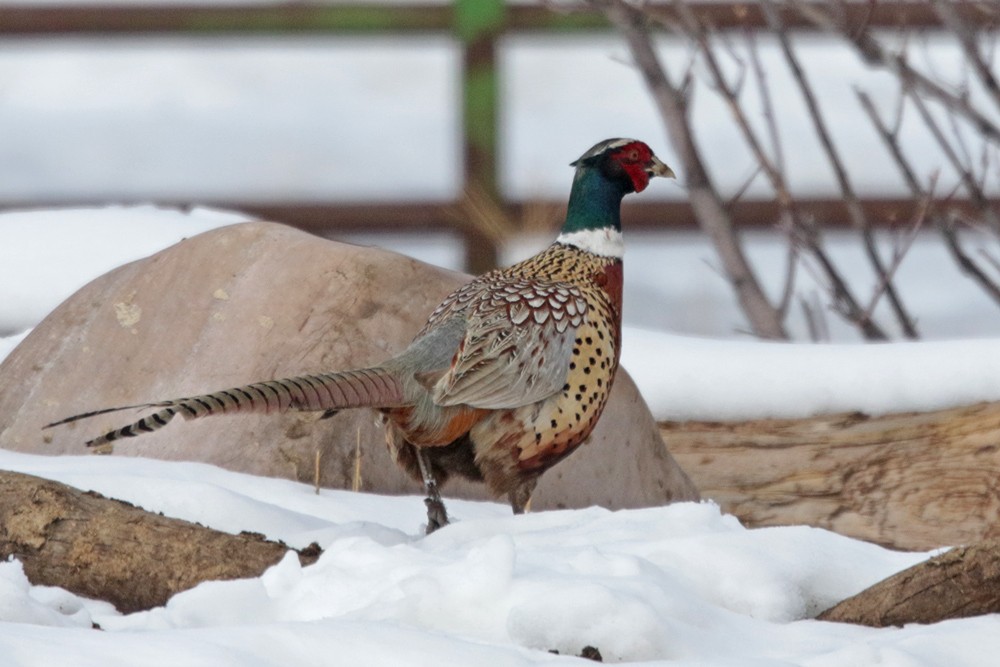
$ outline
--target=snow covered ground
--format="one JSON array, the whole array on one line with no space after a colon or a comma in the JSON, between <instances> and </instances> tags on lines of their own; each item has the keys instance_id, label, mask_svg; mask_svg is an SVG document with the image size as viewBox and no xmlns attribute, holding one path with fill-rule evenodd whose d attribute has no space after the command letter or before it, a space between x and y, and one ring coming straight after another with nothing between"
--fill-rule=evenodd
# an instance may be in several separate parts
<instances>
[{"instance_id":1,"label":"snow covered ground","mask_svg":"<svg viewBox=\"0 0 1000 667\"><path fill-rule=\"evenodd\" d=\"M306 485L227 472L206 465L108 457L38 457L0 452L0 467L44 476L228 531L253 530L301 547L315 540L326 550L316 565L303 568L290 556L257 579L203 584L176 596L163 608L122 616L109 607L57 590L29 585L18 562L0 563L0 661L6 665L246 665L536 665L583 664L547 652L576 655L587 645L598 647L606 661L683 666L734 665L759 667L880 665L887 667L993 665L1000 648L1000 617L995 616L899 629L876 630L807 620L819 610L926 556L893 552L817 529L798 527L746 530L711 503L686 503L664 508L615 512L598 509L537 513L514 518L499 504L450 501L457 523L429 537L421 536L422 502L416 497L381 497L338 491L315 492Z\"/></svg>"},{"instance_id":2,"label":"snow covered ground","mask_svg":"<svg viewBox=\"0 0 1000 667\"><path fill-rule=\"evenodd\" d=\"M818 611L928 556L894 552L814 528L796 527L748 530L709 502L613 513L597 508L511 517L505 505L449 501L457 523L429 537L422 537L423 504L417 497L394 498L325 490L318 495L305 485L232 473L206 465L108 457L39 457L0 451L0 468L44 476L223 530L252 530L300 547L316 540L326 550L318 563L303 569L290 557L255 580L204 584L174 597L164 608L123 616L108 605L28 583L18 562L0 563L0 664L19 666L59 664L112 666L201 665L567 665L587 645L598 647L606 661L680 666L843 667L993 666L1000 651L1000 615L899 629L876 630L809 621ZM715 418L857 409L878 412L949 405L1000 397L1000 339L883 345L785 345L685 337L629 327L624 358L658 416ZM144 207L0 214L0 329L11 332L30 326L89 277L187 236L239 218L217 211L181 212ZM697 258L700 248L667 255L701 274L679 277L671 261L646 262L660 271L647 285L661 284L667 299L687 280L706 285L721 280ZM409 250L444 262L458 257L432 242L422 246L407 242ZM942 285L932 313L949 312L960 277L947 284ZM651 291L627 287L648 311ZM0 357L20 339L20 334L0 339ZM978 322L977 309L966 305L965 322ZM527 252L530 242L510 254Z\"/></svg>"}]
</instances>

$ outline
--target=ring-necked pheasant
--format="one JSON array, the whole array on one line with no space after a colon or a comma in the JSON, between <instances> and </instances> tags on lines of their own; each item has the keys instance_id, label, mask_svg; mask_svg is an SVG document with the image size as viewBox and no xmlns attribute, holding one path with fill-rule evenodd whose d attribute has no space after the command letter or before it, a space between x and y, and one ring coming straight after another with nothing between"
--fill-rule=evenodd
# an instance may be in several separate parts
<instances>
[{"instance_id":1,"label":"ring-necked pheasant","mask_svg":"<svg viewBox=\"0 0 1000 667\"><path fill-rule=\"evenodd\" d=\"M616 373L620 357L623 245L620 222L620 202L627 193L643 191L654 176L673 177L672 171L644 143L629 139L610 139L597 144L573 164L576 169L564 225L556 241L544 251L509 268L490 271L455 291L440 304L406 350L376 367L262 382L194 397L94 411L54 422L51 426L128 408L159 408L153 414L87 442L92 447L163 428L177 413L189 419L224 413L301 410L334 412L345 408L368 407L381 411L395 458L411 475L424 482L428 495L428 532L448 521L436 485L452 473L485 482L494 493L507 495L515 513L522 512L541 473L569 454L589 436L603 410Z\"/></svg>"}]
</instances>

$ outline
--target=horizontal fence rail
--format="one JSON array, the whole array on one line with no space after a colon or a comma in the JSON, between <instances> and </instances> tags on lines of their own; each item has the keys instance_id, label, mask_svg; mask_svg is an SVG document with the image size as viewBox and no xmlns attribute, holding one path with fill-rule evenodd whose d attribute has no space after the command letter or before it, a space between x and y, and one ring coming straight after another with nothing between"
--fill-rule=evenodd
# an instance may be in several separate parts
<instances>
[{"instance_id":1,"label":"horizontal fence rail","mask_svg":"<svg viewBox=\"0 0 1000 667\"><path fill-rule=\"evenodd\" d=\"M434 4L423 5L353 4L276 4L270 7L256 4L215 6L193 4L164 6L140 5L33 6L4 3L0 8L0 36L90 34L97 35L167 33L202 34L251 33L410 33L451 31L456 25L456 6ZM542 6L511 5L503 7L496 27L503 31L552 33L611 29L603 15L589 10L561 10ZM944 26L930 4L911 0L880 0L876 3L853 0L845 4L846 24L891 29L939 29ZM755 2L708 1L691 3L690 7L697 17L718 29L759 29L767 26L762 11ZM990 11L989 6L994 0L984 2L956 1L955 8L961 17L981 28L989 26L995 29L998 18L996 8ZM815 26L796 12L785 12L786 26L803 30L816 30ZM654 7L650 10L669 16L669 7ZM467 4L491 5L493 0L475 0Z\"/></svg>"},{"instance_id":2,"label":"horizontal fence rail","mask_svg":"<svg viewBox=\"0 0 1000 667\"><path fill-rule=\"evenodd\" d=\"M464 235L468 232L464 205L455 202L411 201L356 203L309 201L258 201L239 199L200 199L196 202L159 198L154 202L162 206L189 209L195 206L240 211L259 219L277 221L325 236L335 231L352 231L418 232L436 229ZM647 200L623 202L623 221L630 229L657 230L693 230L697 228L697 219L687 201L652 201ZM923 205L909 197L867 197L860 201L865 213L879 228L892 229L909 226L922 215ZM796 198L796 210L823 229L845 229L851 227L844 198ZM735 223L745 229L773 229L782 212L776 200L743 199L728 205ZM150 203L148 198L132 201L127 198L108 198L99 199L61 198L47 199L43 204L30 200L0 202L0 208L10 210L30 210L45 207L99 206L109 202L126 205ZM532 208L551 211L552 232L556 230L565 212L565 200L504 204L501 209L507 219L515 221L528 217ZM948 211L971 219L978 215L979 205L967 199L951 199L941 203ZM1000 207L1000 199L989 199L987 204Z\"/></svg>"},{"instance_id":3,"label":"horizontal fence rail","mask_svg":"<svg viewBox=\"0 0 1000 667\"><path fill-rule=\"evenodd\" d=\"M507 5L501 0L456 0L451 5L324 4L226 5L123 5L41 6L0 4L0 36L9 38L122 37L145 35L203 37L274 35L452 35L462 44L462 93L464 191L485 193L508 220L519 221L531 204L502 201L497 189L497 165L499 89L496 68L496 42L501 36L514 33L571 34L612 29L602 15L593 11L561 11L543 6ZM496 265L499 239L466 219L462 202L264 202L235 199L194 202L155 198L156 204L181 206L206 205L246 212L260 218L283 222L329 237L339 231L373 230L453 231L465 239L467 268L475 273ZM844 19L848 25L897 30L942 30L944 26L930 3L899 0L871 2L864 0L844 4ZM648 202L627 203L623 215L630 226L648 229L695 229L697 220L687 202ZM759 6L752 2L694 2L689 7L703 22L723 30L759 30L767 24ZM883 227L907 223L917 216L918 204L911 199L867 197L861 202L872 220ZM823 227L847 227L849 218L842 198L796 199L796 206ZM741 200L731 205L737 225L770 229L779 216L779 206L771 200ZM957 2L954 7L961 17L981 30L997 31L1000 17L995 0ZM105 198L49 198L26 201L0 201L0 210L129 202L129 198L107 193ZM816 29L796 12L785 12L786 25L799 31ZM974 213L974 208L968 201L948 200L948 209ZM651 9L668 16L669 4ZM555 212L562 204L544 203Z\"/></svg>"}]
</instances>

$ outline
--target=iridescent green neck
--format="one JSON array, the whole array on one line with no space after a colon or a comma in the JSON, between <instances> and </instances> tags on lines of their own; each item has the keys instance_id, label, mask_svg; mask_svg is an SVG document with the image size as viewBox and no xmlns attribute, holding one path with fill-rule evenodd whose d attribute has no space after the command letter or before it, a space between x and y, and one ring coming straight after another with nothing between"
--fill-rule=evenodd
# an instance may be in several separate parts
<instances>
[{"instance_id":1,"label":"iridescent green neck","mask_svg":"<svg viewBox=\"0 0 1000 667\"><path fill-rule=\"evenodd\" d=\"M605 177L597 167L581 166L576 171L569 200L567 214L561 233L610 228L621 231L620 212L621 201L626 193L621 184Z\"/></svg>"}]
</instances>

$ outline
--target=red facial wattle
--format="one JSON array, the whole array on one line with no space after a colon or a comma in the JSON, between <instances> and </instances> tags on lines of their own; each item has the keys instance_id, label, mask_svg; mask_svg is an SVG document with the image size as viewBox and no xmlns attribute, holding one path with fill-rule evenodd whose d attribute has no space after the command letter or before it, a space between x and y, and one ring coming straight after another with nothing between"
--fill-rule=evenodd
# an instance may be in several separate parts
<instances>
[{"instance_id":1,"label":"red facial wattle","mask_svg":"<svg viewBox=\"0 0 1000 667\"><path fill-rule=\"evenodd\" d=\"M636 193L641 192L649 185L650 176L646 169L653 157L653 153L647 145L641 142L634 142L624 146L614 153L613 157L629 177Z\"/></svg>"},{"instance_id":2,"label":"red facial wattle","mask_svg":"<svg viewBox=\"0 0 1000 667\"><path fill-rule=\"evenodd\" d=\"M642 192L648 185L650 179L644 168L636 164L628 164L623 165L632 182L635 193Z\"/></svg>"}]
</instances>

